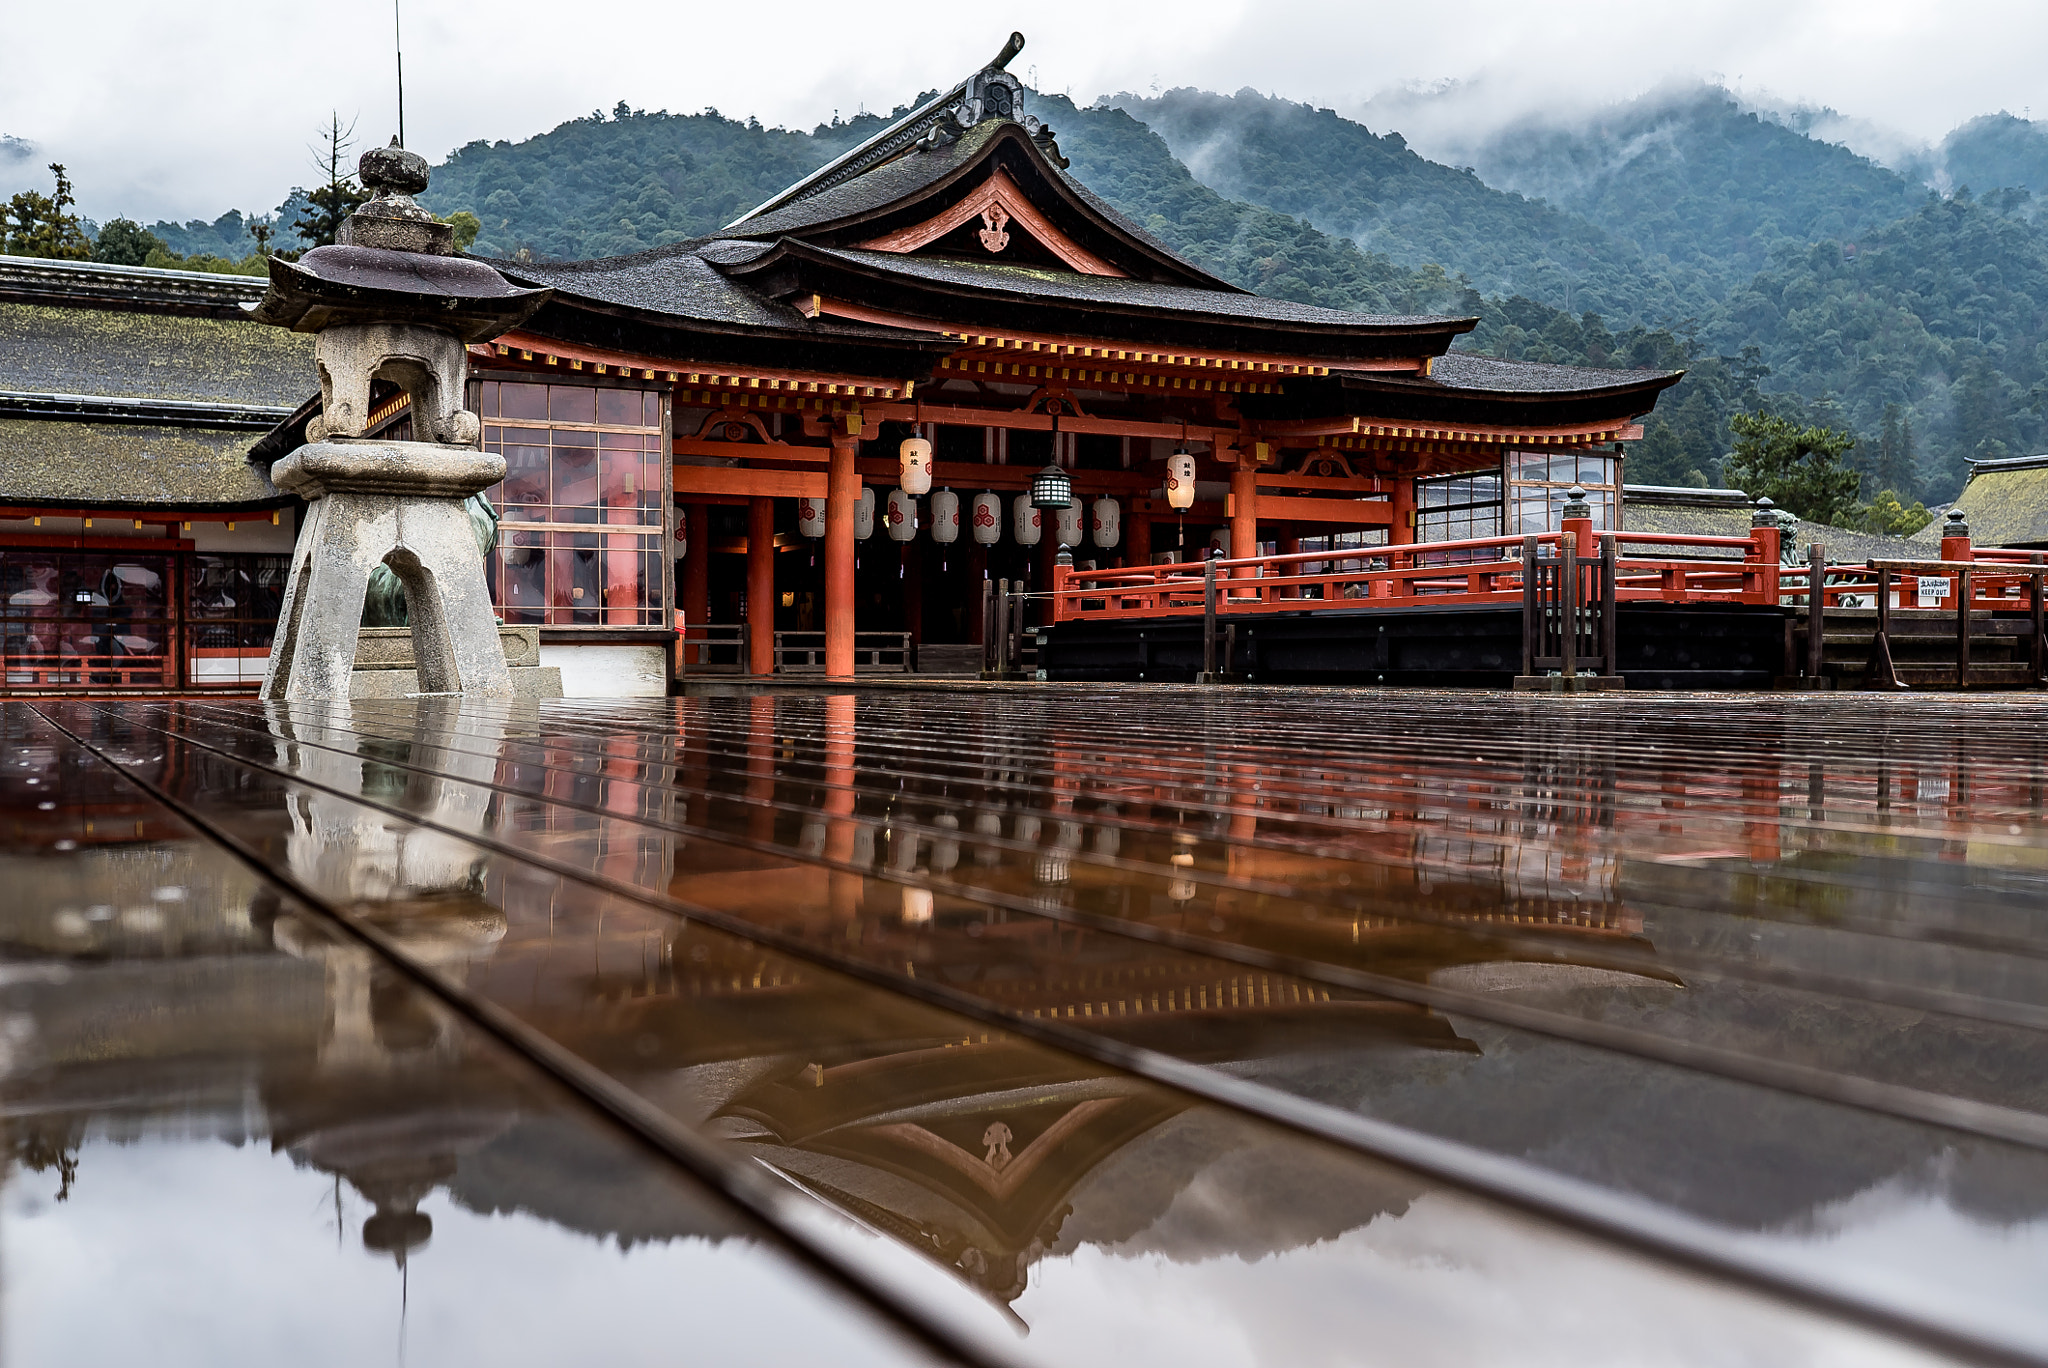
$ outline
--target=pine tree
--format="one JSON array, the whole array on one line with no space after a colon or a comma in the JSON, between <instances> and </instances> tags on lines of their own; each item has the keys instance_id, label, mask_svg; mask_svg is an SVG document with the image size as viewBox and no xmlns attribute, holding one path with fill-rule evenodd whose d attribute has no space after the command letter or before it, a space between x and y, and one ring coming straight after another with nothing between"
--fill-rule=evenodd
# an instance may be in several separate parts
<instances>
[{"instance_id":1,"label":"pine tree","mask_svg":"<svg viewBox=\"0 0 2048 1368\"><path fill-rule=\"evenodd\" d=\"M92 258L92 241L85 233L79 215L73 212L75 202L64 164L52 163L49 168L56 180L54 197L28 190L15 194L0 211L0 241L9 255L84 261Z\"/></svg>"}]
</instances>

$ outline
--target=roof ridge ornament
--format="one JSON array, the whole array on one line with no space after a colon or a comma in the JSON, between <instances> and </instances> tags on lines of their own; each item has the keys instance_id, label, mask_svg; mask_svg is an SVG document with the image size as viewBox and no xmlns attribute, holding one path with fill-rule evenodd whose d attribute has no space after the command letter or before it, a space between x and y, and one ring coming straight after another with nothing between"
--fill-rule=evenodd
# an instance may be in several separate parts
<instances>
[{"instance_id":1,"label":"roof ridge ornament","mask_svg":"<svg viewBox=\"0 0 2048 1368\"><path fill-rule=\"evenodd\" d=\"M951 143L966 131L992 119L1006 119L1021 124L1039 151L1064 170L1069 163L1058 151L1052 130L1035 117L1022 113L1024 84L1005 68L1025 46L1024 35L1014 31L994 60L855 147L725 226L727 232L741 227L750 220L835 187L905 153L917 150L935 150Z\"/></svg>"}]
</instances>

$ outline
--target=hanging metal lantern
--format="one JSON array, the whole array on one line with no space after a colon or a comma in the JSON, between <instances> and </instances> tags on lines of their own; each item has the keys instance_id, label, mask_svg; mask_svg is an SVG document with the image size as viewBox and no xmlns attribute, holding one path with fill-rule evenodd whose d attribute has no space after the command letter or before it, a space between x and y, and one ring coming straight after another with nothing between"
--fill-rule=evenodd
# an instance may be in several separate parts
<instances>
[{"instance_id":1,"label":"hanging metal lantern","mask_svg":"<svg viewBox=\"0 0 2048 1368\"><path fill-rule=\"evenodd\" d=\"M1074 500L1071 478L1064 469L1055 464L1047 464L1032 477L1030 499L1034 507L1043 510L1056 510L1070 507Z\"/></svg>"},{"instance_id":2,"label":"hanging metal lantern","mask_svg":"<svg viewBox=\"0 0 2048 1368\"><path fill-rule=\"evenodd\" d=\"M826 500L822 498L799 498L797 506L798 530L805 537L822 538L826 531Z\"/></svg>"},{"instance_id":3,"label":"hanging metal lantern","mask_svg":"<svg viewBox=\"0 0 2048 1368\"><path fill-rule=\"evenodd\" d=\"M992 545L999 541L1002 516L1000 497L991 492L976 494L972 502L971 531L974 541L981 545Z\"/></svg>"},{"instance_id":4,"label":"hanging metal lantern","mask_svg":"<svg viewBox=\"0 0 2048 1368\"><path fill-rule=\"evenodd\" d=\"M899 486L903 492L914 497L928 494L932 484L932 444L923 437L914 436L903 441L899 448L900 473Z\"/></svg>"},{"instance_id":5,"label":"hanging metal lantern","mask_svg":"<svg viewBox=\"0 0 2048 1368\"><path fill-rule=\"evenodd\" d=\"M1091 511L1091 531L1093 544L1100 548L1114 548L1120 543L1120 506L1114 498L1102 497L1094 501Z\"/></svg>"},{"instance_id":6,"label":"hanging metal lantern","mask_svg":"<svg viewBox=\"0 0 2048 1368\"><path fill-rule=\"evenodd\" d=\"M887 498L886 519L888 535L896 541L907 542L914 539L917 521L916 499L901 489L889 490Z\"/></svg>"},{"instance_id":7,"label":"hanging metal lantern","mask_svg":"<svg viewBox=\"0 0 2048 1368\"><path fill-rule=\"evenodd\" d=\"M960 503L958 495L947 489L942 489L931 497L931 533L933 541L940 544L950 544L957 540L960 528Z\"/></svg>"},{"instance_id":8,"label":"hanging metal lantern","mask_svg":"<svg viewBox=\"0 0 2048 1368\"><path fill-rule=\"evenodd\" d=\"M856 538L864 540L871 537L875 527L876 501L873 488L863 486L855 509L854 528Z\"/></svg>"},{"instance_id":9,"label":"hanging metal lantern","mask_svg":"<svg viewBox=\"0 0 2048 1368\"><path fill-rule=\"evenodd\" d=\"M1015 496L1012 507L1014 540L1021 546L1036 546L1040 540L1041 522L1041 511L1033 505L1031 494L1026 493Z\"/></svg>"},{"instance_id":10,"label":"hanging metal lantern","mask_svg":"<svg viewBox=\"0 0 2048 1368\"><path fill-rule=\"evenodd\" d=\"M1056 511L1056 533L1060 545L1069 547L1079 545L1083 538L1082 509L1076 500Z\"/></svg>"},{"instance_id":11,"label":"hanging metal lantern","mask_svg":"<svg viewBox=\"0 0 2048 1368\"><path fill-rule=\"evenodd\" d=\"M1172 509L1184 511L1191 507L1195 499L1196 462L1192 454L1185 451L1176 451L1168 459L1166 487L1167 501Z\"/></svg>"}]
</instances>

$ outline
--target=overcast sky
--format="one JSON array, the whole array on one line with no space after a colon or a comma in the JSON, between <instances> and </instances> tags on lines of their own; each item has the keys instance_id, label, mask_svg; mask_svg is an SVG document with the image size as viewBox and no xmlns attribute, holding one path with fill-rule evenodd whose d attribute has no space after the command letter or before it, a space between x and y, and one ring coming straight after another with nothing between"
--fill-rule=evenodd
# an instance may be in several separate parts
<instances>
[{"instance_id":1,"label":"overcast sky","mask_svg":"<svg viewBox=\"0 0 2048 1368\"><path fill-rule=\"evenodd\" d=\"M1423 5L1294 0L1179 0L1175 4L1058 0L1013 7L785 0L721 5L404 0L408 144L435 160L473 138L519 140L621 100L648 110L718 110L806 128L838 111L888 107L979 67L1019 25L1030 43L1012 70L1085 103L1100 94L1189 84L1228 92L1248 86L1357 113L1386 90L1458 82L1458 118L1484 121L1628 97L1675 78L1716 78L1759 100L1819 104L1925 142L1975 114L2048 105L2048 5L2010 0L1706 0L1680 5L1644 0L1446 0ZM356 121L359 139L384 142L395 128L390 0L282 4L232 0L168 7L159 0L96 0L88 6L8 4L0 124L0 178L0 194L49 181L43 163L65 161L90 217L182 218L270 208L310 175L308 147L331 108Z\"/></svg>"}]
</instances>

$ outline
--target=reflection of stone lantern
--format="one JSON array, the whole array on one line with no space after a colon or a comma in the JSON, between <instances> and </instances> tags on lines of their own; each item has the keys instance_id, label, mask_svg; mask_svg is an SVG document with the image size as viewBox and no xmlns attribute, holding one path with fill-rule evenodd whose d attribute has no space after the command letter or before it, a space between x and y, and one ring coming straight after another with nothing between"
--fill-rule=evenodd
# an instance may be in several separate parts
<instances>
[{"instance_id":1,"label":"reflection of stone lantern","mask_svg":"<svg viewBox=\"0 0 2048 1368\"><path fill-rule=\"evenodd\" d=\"M466 345L493 337L529 318L551 292L516 288L484 263L453 256L452 231L411 199L429 183L425 161L395 145L365 153L358 169L375 196L343 223L336 245L312 249L296 263L270 258L270 287L252 315L258 321L315 334L322 409L307 425L308 443L285 457L272 472L274 483L312 505L294 556L262 696L273 699L346 698L357 650L365 591L378 564L389 566L405 589L421 690L509 696L512 691L476 540L463 500L504 478L504 459L477 449L480 419L465 409ZM369 438L373 383L396 384L410 400L415 442Z\"/></svg>"}]
</instances>

